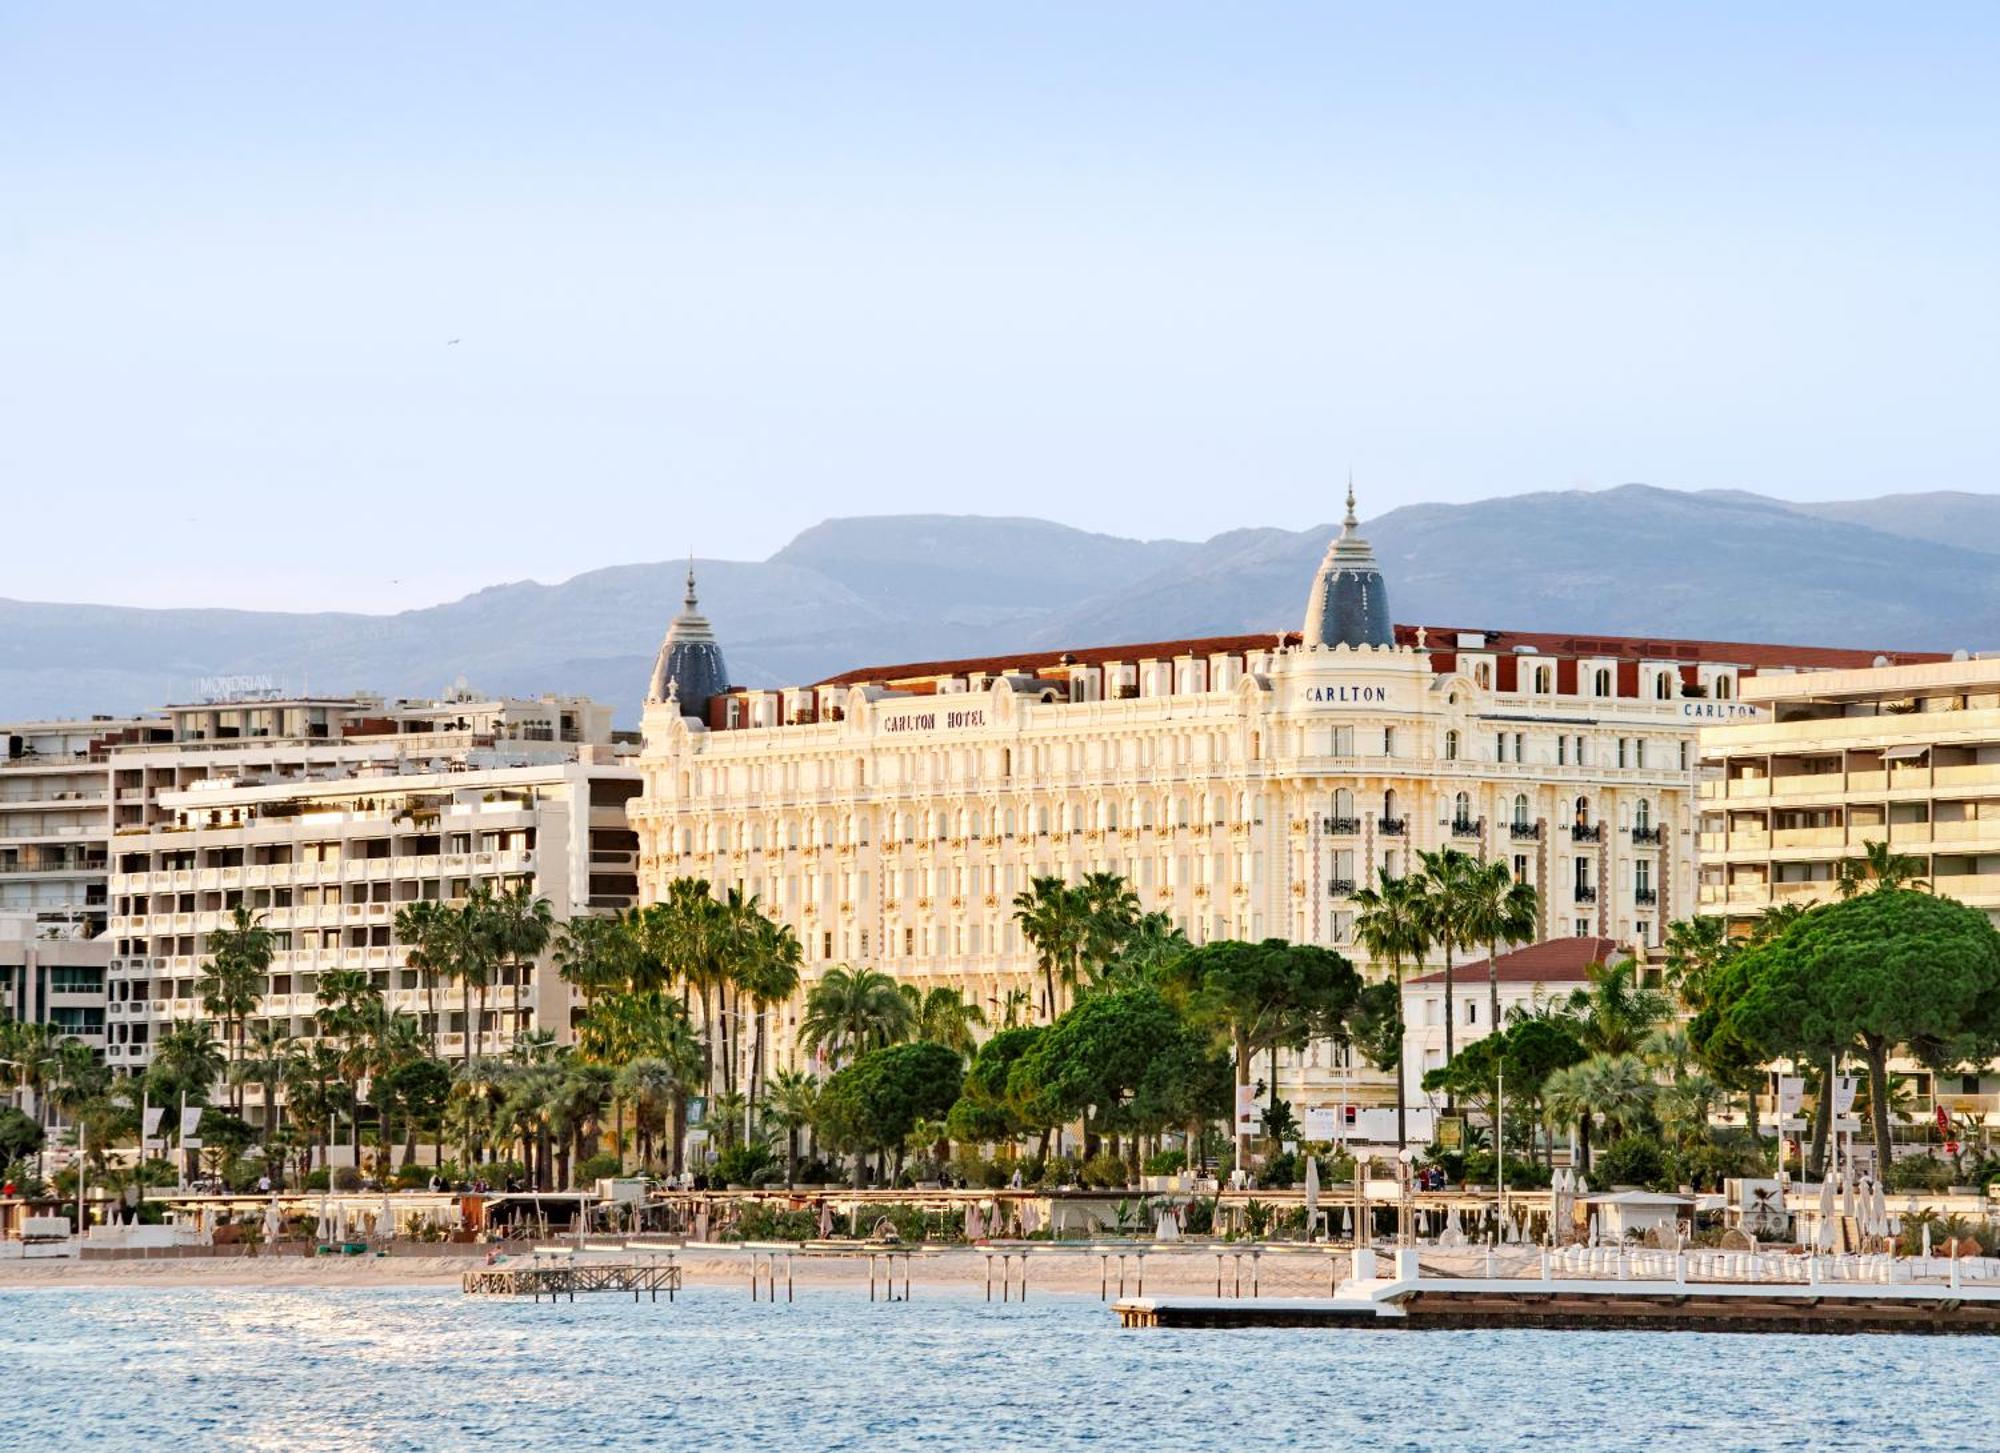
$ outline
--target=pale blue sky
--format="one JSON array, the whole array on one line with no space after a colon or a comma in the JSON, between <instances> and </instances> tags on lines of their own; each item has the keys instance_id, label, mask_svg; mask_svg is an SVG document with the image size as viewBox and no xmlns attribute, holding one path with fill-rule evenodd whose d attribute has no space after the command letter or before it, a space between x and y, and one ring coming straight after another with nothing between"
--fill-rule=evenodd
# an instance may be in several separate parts
<instances>
[{"instance_id":1,"label":"pale blue sky","mask_svg":"<svg viewBox=\"0 0 2000 1453\"><path fill-rule=\"evenodd\" d=\"M387 611L487 584L680 553L759 558L823 515L923 510L1033 514L1120 533L1182 536L1331 519L1350 463L1372 514L1399 503L1631 481L1823 498L1996 484L2000 358L2000 7L1936 5L1426 6L1077 4L964 6L87 5L0 0L0 514L2 596Z\"/></svg>"}]
</instances>

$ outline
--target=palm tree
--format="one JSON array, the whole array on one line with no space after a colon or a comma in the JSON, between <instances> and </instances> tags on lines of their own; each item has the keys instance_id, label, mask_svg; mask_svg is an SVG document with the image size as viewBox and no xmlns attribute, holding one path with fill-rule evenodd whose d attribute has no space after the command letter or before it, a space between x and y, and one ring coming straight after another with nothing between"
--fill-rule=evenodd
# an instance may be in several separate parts
<instances>
[{"instance_id":1,"label":"palm tree","mask_svg":"<svg viewBox=\"0 0 2000 1453\"><path fill-rule=\"evenodd\" d=\"M975 1030L985 1025L985 1015L977 1005L967 1000L958 989L946 986L935 986L922 992L913 985L905 984L900 987L912 1010L911 1038L941 1044L969 1058L976 1044Z\"/></svg>"},{"instance_id":2,"label":"palm tree","mask_svg":"<svg viewBox=\"0 0 2000 1453\"><path fill-rule=\"evenodd\" d=\"M1052 1021L1056 1013L1056 988L1059 978L1065 985L1075 985L1089 932L1090 906L1080 891L1070 888L1060 877L1046 875L1033 878L1028 889L1017 894L1013 901L1015 921L1035 951L1037 967L1044 979L1043 1017Z\"/></svg>"},{"instance_id":3,"label":"palm tree","mask_svg":"<svg viewBox=\"0 0 2000 1453\"><path fill-rule=\"evenodd\" d=\"M1454 1056L1454 959L1456 951L1478 941L1473 920L1475 860L1457 849L1447 848L1435 851L1420 851L1418 855L1422 866L1418 877L1423 886L1423 909L1430 941L1442 950L1444 958L1443 1002L1444 1014L1444 1060L1448 1064Z\"/></svg>"},{"instance_id":4,"label":"palm tree","mask_svg":"<svg viewBox=\"0 0 2000 1453\"><path fill-rule=\"evenodd\" d=\"M625 916L587 915L569 919L559 926L552 955L562 979L580 991L586 1012L601 994L634 988L635 940Z\"/></svg>"},{"instance_id":5,"label":"palm tree","mask_svg":"<svg viewBox=\"0 0 2000 1453\"><path fill-rule=\"evenodd\" d=\"M1352 895L1358 910L1353 924L1356 940L1374 963L1387 963L1396 987L1399 1012L1402 1001L1403 971L1406 963L1420 963L1429 950L1431 941L1421 882L1409 877L1383 877L1378 888L1361 888ZM1399 1046L1395 1068L1399 1151L1406 1147L1406 1087Z\"/></svg>"},{"instance_id":6,"label":"palm tree","mask_svg":"<svg viewBox=\"0 0 2000 1453\"><path fill-rule=\"evenodd\" d=\"M462 1068L468 1070L476 1050L482 1053L486 997L500 954L494 929L493 896L485 886L474 887L465 900L451 909L443 935L451 974L461 986L465 1022L462 1049Z\"/></svg>"},{"instance_id":7,"label":"palm tree","mask_svg":"<svg viewBox=\"0 0 2000 1453\"><path fill-rule=\"evenodd\" d=\"M404 948L404 964L421 976L426 994L426 1026L430 1055L437 1056L439 1022L437 1000L437 983L450 972L450 910L437 900L419 899L403 905L397 910L392 929L393 940Z\"/></svg>"},{"instance_id":8,"label":"palm tree","mask_svg":"<svg viewBox=\"0 0 2000 1453\"><path fill-rule=\"evenodd\" d=\"M766 1016L775 1007L792 999L798 988L804 951L793 929L759 914L746 946L747 952L736 977L752 1005L755 1022L751 1059L746 1077L749 1106L754 1119L760 1082L765 1072L766 1048Z\"/></svg>"},{"instance_id":9,"label":"palm tree","mask_svg":"<svg viewBox=\"0 0 2000 1453\"><path fill-rule=\"evenodd\" d=\"M523 1001L526 980L536 959L548 948L554 931L550 901L535 894L527 883L519 883L493 897L490 907L490 930L498 962L511 969L513 1034L518 1035L527 1029Z\"/></svg>"},{"instance_id":10,"label":"palm tree","mask_svg":"<svg viewBox=\"0 0 2000 1453\"><path fill-rule=\"evenodd\" d=\"M722 906L714 899L706 879L679 878L669 882L664 899L647 915L651 944L661 952L668 980L681 982L699 994L702 1005L703 1086L706 1092L713 1092L717 1021L715 999L728 970L724 955L726 936Z\"/></svg>"},{"instance_id":11,"label":"palm tree","mask_svg":"<svg viewBox=\"0 0 2000 1453\"><path fill-rule=\"evenodd\" d=\"M857 1057L866 1050L908 1039L915 1018L909 1002L889 975L868 968L853 969L843 965L831 969L808 991L799 1029L799 1043L810 1052L823 1053L832 1065L843 1056Z\"/></svg>"},{"instance_id":12,"label":"palm tree","mask_svg":"<svg viewBox=\"0 0 2000 1453\"><path fill-rule=\"evenodd\" d=\"M1075 892L1081 903L1084 916L1080 960L1094 979L1099 978L1120 955L1143 919L1140 901L1121 874L1102 871L1085 873Z\"/></svg>"},{"instance_id":13,"label":"palm tree","mask_svg":"<svg viewBox=\"0 0 2000 1453\"><path fill-rule=\"evenodd\" d=\"M1549 1124L1552 1139L1557 1125L1572 1125L1576 1127L1582 1168L1587 1172L1591 1163L1591 1139L1594 1085L1583 1062L1552 1071L1541 1087L1542 1108Z\"/></svg>"},{"instance_id":14,"label":"palm tree","mask_svg":"<svg viewBox=\"0 0 2000 1453\"><path fill-rule=\"evenodd\" d=\"M1865 841L1863 856L1842 860L1837 866L1838 893L1843 898L1851 898L1872 880L1874 889L1892 891L1902 889L1928 891L1929 884L1923 877L1924 865L1918 858L1894 852L1886 840Z\"/></svg>"},{"instance_id":15,"label":"palm tree","mask_svg":"<svg viewBox=\"0 0 2000 1453\"><path fill-rule=\"evenodd\" d=\"M808 1073L798 1069L780 1069L772 1075L767 1113L768 1120L786 1134L785 1184L788 1190L792 1188L798 1155L800 1131L811 1124L817 1107L819 1083Z\"/></svg>"},{"instance_id":16,"label":"palm tree","mask_svg":"<svg viewBox=\"0 0 2000 1453\"><path fill-rule=\"evenodd\" d=\"M267 974L275 953L276 941L261 917L240 904L233 911L229 925L207 934L208 964L197 986L205 1012L221 1020L226 1044L231 1048L233 1060L241 1060L245 1019L257 1007L268 986ZM232 1108L240 1115L241 1097L239 1092L232 1098Z\"/></svg>"},{"instance_id":17,"label":"palm tree","mask_svg":"<svg viewBox=\"0 0 2000 1453\"><path fill-rule=\"evenodd\" d=\"M1598 1054L1582 1064L1591 1111L1613 1137L1631 1133L1642 1125L1651 1114L1659 1088L1645 1062L1635 1053Z\"/></svg>"},{"instance_id":18,"label":"palm tree","mask_svg":"<svg viewBox=\"0 0 2000 1453\"><path fill-rule=\"evenodd\" d=\"M237 1065L237 1075L259 1085L263 1115L260 1142L268 1154L272 1137L278 1128L279 1113L275 1089L284 1078L296 1053L296 1041L285 1028L282 1021L258 1020L250 1029L245 1050Z\"/></svg>"},{"instance_id":19,"label":"palm tree","mask_svg":"<svg viewBox=\"0 0 2000 1453\"><path fill-rule=\"evenodd\" d=\"M1539 896L1531 884L1515 881L1504 861L1477 861L1467 870L1463 896L1464 928L1470 941L1484 943L1487 949L1490 1032L1498 1032L1501 1026L1497 963L1500 943L1513 944L1534 937L1539 920Z\"/></svg>"},{"instance_id":20,"label":"palm tree","mask_svg":"<svg viewBox=\"0 0 2000 1453\"><path fill-rule=\"evenodd\" d=\"M1629 960L1613 966L1595 965L1589 969L1589 985L1573 990L1566 1004L1579 1040L1593 1053L1614 1056L1635 1054L1654 1027L1666 1018L1671 1008L1665 996L1638 983L1636 965Z\"/></svg>"},{"instance_id":21,"label":"palm tree","mask_svg":"<svg viewBox=\"0 0 2000 1453\"><path fill-rule=\"evenodd\" d=\"M666 1059L647 1057L630 1060L617 1071L615 1090L620 1101L632 1109L639 1151L644 1165L650 1168L654 1160L655 1130L664 1129L676 1105L685 1095L689 1080ZM694 1054L685 1069L698 1066L698 1054Z\"/></svg>"}]
</instances>

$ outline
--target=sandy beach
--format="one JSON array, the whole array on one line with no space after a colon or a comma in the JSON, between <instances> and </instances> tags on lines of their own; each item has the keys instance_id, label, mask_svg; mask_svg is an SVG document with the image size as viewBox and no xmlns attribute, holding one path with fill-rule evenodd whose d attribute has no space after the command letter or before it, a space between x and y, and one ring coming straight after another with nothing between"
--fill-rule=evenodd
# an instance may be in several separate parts
<instances>
[{"instance_id":1,"label":"sandy beach","mask_svg":"<svg viewBox=\"0 0 2000 1453\"><path fill-rule=\"evenodd\" d=\"M484 1248L476 1254L310 1257L300 1254L112 1260L37 1259L0 1261L0 1290L82 1287L178 1288L191 1286L296 1288L457 1286L463 1271L484 1264ZM1112 1295L1118 1291L1119 1266L1115 1253L1106 1270L1095 1253L1036 1251L1028 1273L1030 1294L1098 1295L1105 1275ZM1264 1295L1325 1295L1332 1277L1347 1272L1346 1254L1319 1252L1262 1256L1254 1274ZM990 1268L986 1251L963 1247L913 1255L908 1266L912 1288L966 1288L983 1294ZM1218 1260L1212 1248L1146 1255L1143 1280L1147 1291L1215 1292ZM870 1272L867 1258L795 1255L790 1266L795 1288L846 1289L865 1295ZM749 1287L751 1253L703 1252L681 1258L685 1284ZM1136 1293L1140 1267L1129 1253L1125 1265L1126 1291ZM1241 1261L1242 1290L1249 1292L1254 1269L1247 1254ZM1222 1266L1226 1285L1233 1285L1237 1267L1226 1254ZM997 1251L990 1258L996 1297L1002 1272ZM781 1285L786 1273L781 1259L778 1274Z\"/></svg>"}]
</instances>

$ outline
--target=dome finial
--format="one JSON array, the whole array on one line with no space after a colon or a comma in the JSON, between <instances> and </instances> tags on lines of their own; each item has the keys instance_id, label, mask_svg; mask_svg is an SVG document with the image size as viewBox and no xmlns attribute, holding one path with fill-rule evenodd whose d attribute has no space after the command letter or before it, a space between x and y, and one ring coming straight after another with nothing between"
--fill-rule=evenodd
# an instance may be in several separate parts
<instances>
[{"instance_id":1,"label":"dome finial","mask_svg":"<svg viewBox=\"0 0 2000 1453\"><path fill-rule=\"evenodd\" d=\"M1353 478L1351 467L1348 473L1346 499L1346 510L1343 527L1346 532L1353 532L1358 526L1358 519L1356 513L1356 501Z\"/></svg>"},{"instance_id":2,"label":"dome finial","mask_svg":"<svg viewBox=\"0 0 2000 1453\"><path fill-rule=\"evenodd\" d=\"M686 581L686 592L684 598L684 606L691 611L697 606L696 586L693 555L690 551Z\"/></svg>"}]
</instances>

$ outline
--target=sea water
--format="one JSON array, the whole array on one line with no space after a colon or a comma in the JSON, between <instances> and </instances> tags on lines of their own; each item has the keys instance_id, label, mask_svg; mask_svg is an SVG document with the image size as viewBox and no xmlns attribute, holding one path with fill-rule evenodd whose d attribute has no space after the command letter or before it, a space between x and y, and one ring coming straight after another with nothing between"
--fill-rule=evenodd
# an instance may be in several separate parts
<instances>
[{"instance_id":1,"label":"sea water","mask_svg":"<svg viewBox=\"0 0 2000 1453\"><path fill-rule=\"evenodd\" d=\"M1119 1448L1189 1453L1332 1449L1404 1450L1861 1448L1891 1453L2000 1447L1983 1381L1997 1345L1986 1338L1503 1331L1123 1330L1096 1299L1051 1296L1006 1306L952 1290L884 1304L850 1290L803 1290L797 1303L752 1304L745 1290L693 1287L670 1305L600 1295L554 1305L465 1297L454 1289L202 1289L0 1291L0 1442L27 1450L319 1450L660 1448L805 1453L830 1450Z\"/></svg>"}]
</instances>

